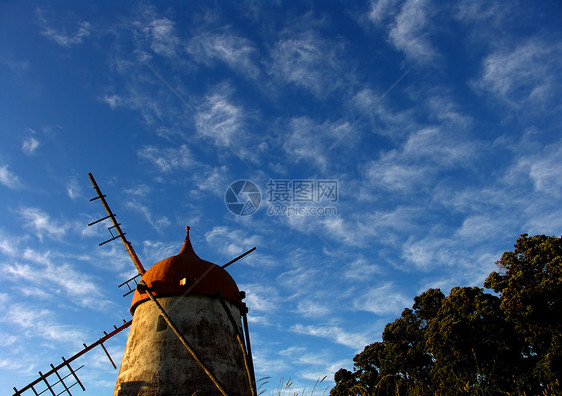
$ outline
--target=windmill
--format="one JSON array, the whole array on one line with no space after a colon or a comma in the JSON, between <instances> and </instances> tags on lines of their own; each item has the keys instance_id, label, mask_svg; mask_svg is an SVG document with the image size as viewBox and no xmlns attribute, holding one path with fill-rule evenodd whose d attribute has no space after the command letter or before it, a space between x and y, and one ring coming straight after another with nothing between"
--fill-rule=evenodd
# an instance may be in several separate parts
<instances>
[{"instance_id":1,"label":"windmill","mask_svg":"<svg viewBox=\"0 0 562 396\"><path fill-rule=\"evenodd\" d=\"M202 260L194 251L189 238L189 227L186 227L186 237L180 252L153 265L149 270L145 270L132 245L127 239L91 172L89 176L97 195L89 201L100 200L108 215L90 223L89 226L108 220L113 224L108 228L111 238L99 244L100 246L120 238L139 273L118 286L129 289L123 296L134 294L130 310L133 320L126 321L90 345L85 344L82 350L56 366L52 364L50 369L21 389L14 388L14 396L27 395L72 395L71 390L76 386L86 389L76 373L85 366L70 366L80 357L98 346L102 347L113 367L118 369L103 343L131 326L113 396L146 395L219 395L228 396L256 395L256 386L248 328L247 307L243 300L246 294L240 290L225 268L253 251L255 247L221 266Z\"/></svg>"}]
</instances>

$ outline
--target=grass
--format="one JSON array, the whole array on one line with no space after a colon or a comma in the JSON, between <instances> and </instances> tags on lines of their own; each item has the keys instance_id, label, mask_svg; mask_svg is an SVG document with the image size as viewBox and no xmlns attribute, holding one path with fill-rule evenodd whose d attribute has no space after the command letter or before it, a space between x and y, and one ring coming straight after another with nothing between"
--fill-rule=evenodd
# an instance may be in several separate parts
<instances>
[{"instance_id":1,"label":"grass","mask_svg":"<svg viewBox=\"0 0 562 396\"><path fill-rule=\"evenodd\" d=\"M358 385L349 390L349 394L355 396L379 396L382 391L388 391L394 387L394 394L397 396L401 395L397 382L398 376L392 374L388 374L381 378L377 384L373 392L369 394L366 389ZM293 383L291 379L285 380L281 377L276 389L271 391L271 395L278 396L313 396L318 391L318 387L323 383L327 376L318 379L308 394L305 387L302 391L297 391L293 390ZM441 395L422 385L408 385L404 394L411 396ZM459 387L456 391L450 393L460 395L464 394L469 395L478 395L485 396L498 394L497 392L491 393L477 387L472 389L468 384ZM548 385L539 396L553 396L560 395L560 384L557 379L554 385ZM270 377L263 377L257 381L258 387L258 395L265 395L268 389L266 387L269 383ZM330 390L328 385L321 394L329 394ZM505 396L514 396L516 395L505 391ZM524 392L522 396L531 396ZM384 393L386 396L390 393Z\"/></svg>"},{"instance_id":2,"label":"grass","mask_svg":"<svg viewBox=\"0 0 562 396\"><path fill-rule=\"evenodd\" d=\"M318 387L323 383L327 376L323 376L325 377L317 379L310 393L307 393L306 387L301 391L297 391L293 390L293 383L290 377L286 382L283 377L281 378L275 390L272 390L272 395L281 396L312 396L318 391ZM263 377L257 381L258 389L258 395L264 395L267 390L266 385L269 384L270 377ZM323 392L323 394L329 393L329 387L326 387Z\"/></svg>"}]
</instances>

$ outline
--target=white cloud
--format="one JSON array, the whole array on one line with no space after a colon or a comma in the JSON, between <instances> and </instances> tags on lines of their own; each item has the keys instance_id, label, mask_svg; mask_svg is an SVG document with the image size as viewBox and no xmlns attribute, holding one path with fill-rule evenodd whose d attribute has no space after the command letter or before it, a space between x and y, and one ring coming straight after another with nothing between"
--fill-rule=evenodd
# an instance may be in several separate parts
<instances>
[{"instance_id":1,"label":"white cloud","mask_svg":"<svg viewBox=\"0 0 562 396\"><path fill-rule=\"evenodd\" d=\"M466 140L459 132L454 133L450 131L447 134L442 128L432 127L426 127L410 135L403 148L403 153L406 157L418 159L427 159L444 167L456 164L465 164L475 157L475 142Z\"/></svg>"},{"instance_id":2,"label":"white cloud","mask_svg":"<svg viewBox=\"0 0 562 396\"><path fill-rule=\"evenodd\" d=\"M328 156L323 155L330 146L332 144L349 130L350 125L344 122L329 122L319 123L308 117L304 116L290 119L287 126L287 130L281 136L282 141L281 145L287 156L295 162L305 161L316 164L322 167L326 167L328 163ZM342 141L341 145L347 144Z\"/></svg>"},{"instance_id":3,"label":"white cloud","mask_svg":"<svg viewBox=\"0 0 562 396\"><path fill-rule=\"evenodd\" d=\"M323 275L317 268L312 268L306 264L316 260L318 260L318 258L300 249L297 249L288 256L288 261L292 263L293 269L282 273L278 276L279 282L285 289L291 291L293 294L292 298L302 296L308 299L312 299L322 291L320 288L322 276Z\"/></svg>"},{"instance_id":4,"label":"white cloud","mask_svg":"<svg viewBox=\"0 0 562 396\"><path fill-rule=\"evenodd\" d=\"M346 278L356 278L369 279L373 275L378 274L382 274L383 272L382 268L371 260L368 260L363 257L361 257L351 262L348 266L348 270L345 274Z\"/></svg>"},{"instance_id":5,"label":"white cloud","mask_svg":"<svg viewBox=\"0 0 562 396\"><path fill-rule=\"evenodd\" d=\"M98 286L86 274L75 269L74 267L59 260L53 264L52 253L48 251L44 253L27 248L20 255L20 259L24 260L32 264L24 264L16 263L4 265L3 272L17 278L23 279L33 285L42 285L49 290L58 292L63 291L69 296L85 305L93 297L99 296ZM41 272L41 278L36 277L37 272ZM48 285L43 284L44 281L48 281Z\"/></svg>"},{"instance_id":6,"label":"white cloud","mask_svg":"<svg viewBox=\"0 0 562 396\"><path fill-rule=\"evenodd\" d=\"M381 100L384 91L375 92L369 88L365 88L355 93L350 103L351 103L355 112L362 114L374 104L376 105L366 116L366 121L371 121L366 129L372 133L390 138L393 140L401 138L421 128L416 112L416 109L409 107L398 108L390 105L389 101Z\"/></svg>"},{"instance_id":7,"label":"white cloud","mask_svg":"<svg viewBox=\"0 0 562 396\"><path fill-rule=\"evenodd\" d=\"M389 17L395 14L398 1L396 0L373 0L370 5L371 9L368 16L371 21L376 25L378 25Z\"/></svg>"},{"instance_id":8,"label":"white cloud","mask_svg":"<svg viewBox=\"0 0 562 396\"><path fill-rule=\"evenodd\" d=\"M475 0L471 1L461 1L455 4L456 12L453 17L459 22L466 25L472 25L473 29L470 32L471 38L476 45L481 45L483 42L492 46L498 44L497 37L497 33L501 31L505 33L505 28L511 24L508 19L513 18L514 11L518 9L516 2L502 3L491 2L484 0Z\"/></svg>"},{"instance_id":9,"label":"white cloud","mask_svg":"<svg viewBox=\"0 0 562 396\"><path fill-rule=\"evenodd\" d=\"M343 42L335 40L329 41L319 37L313 31L307 31L298 34L283 38L276 43L270 54L271 59L269 69L271 74L281 80L308 90L315 95L321 97L325 96L339 87L345 79L345 74L343 65L344 53L344 47Z\"/></svg>"},{"instance_id":10,"label":"white cloud","mask_svg":"<svg viewBox=\"0 0 562 396\"><path fill-rule=\"evenodd\" d=\"M333 307L328 303L324 302L312 301L309 299L301 301L297 302L297 314L301 315L305 317L310 317L314 318L325 317L333 312Z\"/></svg>"},{"instance_id":11,"label":"white cloud","mask_svg":"<svg viewBox=\"0 0 562 396\"><path fill-rule=\"evenodd\" d=\"M353 307L358 310L367 311L379 315L388 314L392 314L395 316L399 316L405 307L411 306L412 300L401 293L396 285L390 282L387 282L379 286L372 286L358 297L353 299Z\"/></svg>"},{"instance_id":12,"label":"white cloud","mask_svg":"<svg viewBox=\"0 0 562 396\"><path fill-rule=\"evenodd\" d=\"M525 159L521 161L529 170L529 175L533 181L536 190L547 193L554 196L562 197L562 173L561 169L562 159L562 142L557 143L545 147L540 154L533 158Z\"/></svg>"},{"instance_id":13,"label":"white cloud","mask_svg":"<svg viewBox=\"0 0 562 396\"><path fill-rule=\"evenodd\" d=\"M178 60L178 50L180 49L181 39L178 35L175 26L175 22L169 18L158 13L155 7L151 6L140 5L134 9L131 16L127 18L122 18L121 23L121 27L132 32L132 38L135 49L134 54L139 62L146 62L150 60L152 52L159 55L175 61Z\"/></svg>"},{"instance_id":14,"label":"white cloud","mask_svg":"<svg viewBox=\"0 0 562 396\"><path fill-rule=\"evenodd\" d=\"M246 296L245 301L251 311L269 316L277 312L280 305L280 297L277 289L270 286L255 284L248 284L240 285L240 290L246 290Z\"/></svg>"},{"instance_id":15,"label":"white cloud","mask_svg":"<svg viewBox=\"0 0 562 396\"><path fill-rule=\"evenodd\" d=\"M17 326L25 332L26 337L37 337L45 340L79 345L81 341L86 338L84 332L68 325L62 324L56 321L52 311L44 309L34 309L28 305L20 304L10 304L6 309L4 314L0 320L5 323Z\"/></svg>"},{"instance_id":16,"label":"white cloud","mask_svg":"<svg viewBox=\"0 0 562 396\"><path fill-rule=\"evenodd\" d=\"M514 226L504 218L500 218L486 214L479 214L466 217L463 222L461 228L457 230L457 234L461 239L466 241L479 240L484 235L504 235L509 233L510 226Z\"/></svg>"},{"instance_id":17,"label":"white cloud","mask_svg":"<svg viewBox=\"0 0 562 396\"><path fill-rule=\"evenodd\" d=\"M20 243L20 239L12 236L7 236L4 232L0 232L0 251L1 253L10 257L15 257L19 250L15 247Z\"/></svg>"},{"instance_id":18,"label":"white cloud","mask_svg":"<svg viewBox=\"0 0 562 396\"><path fill-rule=\"evenodd\" d=\"M142 118L147 124L151 124L166 117L174 115L177 107L170 105L170 101L177 99L167 93L170 92L160 87L154 75L147 74L150 69L138 70L138 63L133 63L129 61L118 58L116 54L112 53L113 58L111 61L114 67L121 75L124 79L124 85L119 92L113 87L106 87L107 93L98 99L105 103L113 110L120 108L125 108L134 110L139 112ZM161 94L163 91L165 95Z\"/></svg>"},{"instance_id":19,"label":"white cloud","mask_svg":"<svg viewBox=\"0 0 562 396\"><path fill-rule=\"evenodd\" d=\"M123 104L123 99L119 96L115 94L111 94L113 95L106 95L103 97L103 101L109 105L112 110L116 109L117 108Z\"/></svg>"},{"instance_id":20,"label":"white cloud","mask_svg":"<svg viewBox=\"0 0 562 396\"><path fill-rule=\"evenodd\" d=\"M14 344L18 339L18 337L14 335L4 333L0 333L0 347L5 347L9 345Z\"/></svg>"},{"instance_id":21,"label":"white cloud","mask_svg":"<svg viewBox=\"0 0 562 396\"><path fill-rule=\"evenodd\" d=\"M431 28L428 18L428 10L430 6L423 0L408 0L403 6L389 32L389 39L396 48L404 52L407 58L416 63L427 63L435 59L436 53L429 40L429 36L428 32Z\"/></svg>"},{"instance_id":22,"label":"white cloud","mask_svg":"<svg viewBox=\"0 0 562 396\"><path fill-rule=\"evenodd\" d=\"M218 167L203 170L194 175L195 181L195 185L198 189L199 192L211 193L216 196L223 196L227 186L232 181L228 180L229 169L225 166ZM197 194L193 189L191 193Z\"/></svg>"},{"instance_id":23,"label":"white cloud","mask_svg":"<svg viewBox=\"0 0 562 396\"><path fill-rule=\"evenodd\" d=\"M174 28L174 22L166 18L156 18L149 23L145 30L151 37L151 49L158 54L167 57L174 57L176 54L176 50L179 43L179 38L176 36Z\"/></svg>"},{"instance_id":24,"label":"white cloud","mask_svg":"<svg viewBox=\"0 0 562 396\"><path fill-rule=\"evenodd\" d=\"M412 236L408 241L403 244L402 251L402 256L406 261L404 268L410 264L413 265L413 269L418 270L427 271L436 267L454 264L449 261L453 255L450 250L451 240L435 237L428 237L420 240L416 240Z\"/></svg>"},{"instance_id":25,"label":"white cloud","mask_svg":"<svg viewBox=\"0 0 562 396\"><path fill-rule=\"evenodd\" d=\"M214 226L212 230L205 233L205 239L208 244L215 247L215 249L220 249L224 258L229 258L232 256L237 256L243 253L248 249L255 246L259 246L261 243L261 238L255 234L250 234L239 229L235 230L225 226Z\"/></svg>"},{"instance_id":26,"label":"white cloud","mask_svg":"<svg viewBox=\"0 0 562 396\"><path fill-rule=\"evenodd\" d=\"M297 324L292 326L290 330L296 333L301 334L328 339L335 343L349 347L355 350L363 349L362 348L369 343L369 336L365 334L348 332L340 327L336 326L318 326Z\"/></svg>"},{"instance_id":27,"label":"white cloud","mask_svg":"<svg viewBox=\"0 0 562 396\"><path fill-rule=\"evenodd\" d=\"M19 179L19 177L13 173L8 169L8 165L4 165L0 167L0 183L9 188L14 189L22 188L23 186Z\"/></svg>"},{"instance_id":28,"label":"white cloud","mask_svg":"<svg viewBox=\"0 0 562 396\"><path fill-rule=\"evenodd\" d=\"M151 263L150 265L154 263L158 262L168 257L178 254L182 245L182 244L178 242L170 243L164 243L159 241L155 241L144 240L143 243L143 253L142 255L145 259L145 264ZM128 269L132 270L132 264L129 259L126 264ZM137 274L136 270L133 275Z\"/></svg>"},{"instance_id":29,"label":"white cloud","mask_svg":"<svg viewBox=\"0 0 562 396\"><path fill-rule=\"evenodd\" d=\"M36 12L37 17L42 29L42 34L49 39L62 46L68 48L82 43L83 39L89 36L91 28L89 22L77 20L76 15L68 14L63 18L58 18L54 21L54 17L51 12L46 11L48 10L38 8ZM65 29L74 30L74 33L68 33ZM57 27L53 27L56 23Z\"/></svg>"},{"instance_id":30,"label":"white cloud","mask_svg":"<svg viewBox=\"0 0 562 396\"><path fill-rule=\"evenodd\" d=\"M403 158L397 151L390 151L382 156L379 160L368 163L364 169L364 173L370 185L390 191L405 192L410 191L415 187L423 186L424 184L429 182L429 177L432 171L428 168L413 164L408 164L404 163Z\"/></svg>"},{"instance_id":31,"label":"white cloud","mask_svg":"<svg viewBox=\"0 0 562 396\"><path fill-rule=\"evenodd\" d=\"M200 63L210 64L216 59L220 60L239 73L252 77L257 77L259 70L252 59L256 49L251 41L243 37L238 36L229 31L222 34L217 34L206 32L194 37L190 40L186 48L187 52L195 58Z\"/></svg>"},{"instance_id":32,"label":"white cloud","mask_svg":"<svg viewBox=\"0 0 562 396\"><path fill-rule=\"evenodd\" d=\"M69 227L69 224L58 223L51 220L49 215L37 208L20 208L19 213L24 221L26 227L31 227L37 232L38 237L42 239L44 235L46 235L52 238L60 238L64 236Z\"/></svg>"},{"instance_id":33,"label":"white cloud","mask_svg":"<svg viewBox=\"0 0 562 396\"><path fill-rule=\"evenodd\" d=\"M128 201L126 204L127 207L132 209L142 214L148 223L157 231L161 233L164 229L171 225L171 222L168 217L164 216L154 216L146 205L144 205L137 201Z\"/></svg>"},{"instance_id":34,"label":"white cloud","mask_svg":"<svg viewBox=\"0 0 562 396\"><path fill-rule=\"evenodd\" d=\"M531 105L533 109L541 108L554 99L560 88L559 77L562 72L562 68L556 60L562 56L562 48L559 44L536 38L532 38L512 48L503 47L493 52L484 59L480 78L474 81L472 85L478 91L482 93L488 92L508 105L514 108L519 109L525 106ZM544 110L552 111L551 107L547 106Z\"/></svg>"},{"instance_id":35,"label":"white cloud","mask_svg":"<svg viewBox=\"0 0 562 396\"><path fill-rule=\"evenodd\" d=\"M147 195L151 192L151 188L149 185L145 184L138 184L133 187L127 188L123 191L126 195L133 196L142 197Z\"/></svg>"},{"instance_id":36,"label":"white cloud","mask_svg":"<svg viewBox=\"0 0 562 396\"><path fill-rule=\"evenodd\" d=\"M28 137L23 141L22 146L22 151L27 155L32 155L36 150L39 146L39 141L32 137Z\"/></svg>"},{"instance_id":37,"label":"white cloud","mask_svg":"<svg viewBox=\"0 0 562 396\"><path fill-rule=\"evenodd\" d=\"M412 132L398 149L390 150L382 153L378 159L367 163L361 167L365 178L369 182L361 186L364 193L373 188L405 193L430 187L437 176L444 172L457 168L469 168L477 158L479 143L473 139L468 139L460 126L454 128L447 125L436 127L426 127Z\"/></svg>"},{"instance_id":38,"label":"white cloud","mask_svg":"<svg viewBox=\"0 0 562 396\"><path fill-rule=\"evenodd\" d=\"M196 117L196 124L197 130L201 135L209 137L213 139L217 145L231 147L234 145L236 139L242 139L243 132L243 109L235 105L222 93L217 93L206 97L205 101L201 106Z\"/></svg>"},{"instance_id":39,"label":"white cloud","mask_svg":"<svg viewBox=\"0 0 562 396\"><path fill-rule=\"evenodd\" d=\"M73 200L75 200L80 196L81 192L80 186L76 178L77 177L71 177L67 183L66 186L67 196Z\"/></svg>"},{"instance_id":40,"label":"white cloud","mask_svg":"<svg viewBox=\"0 0 562 396\"><path fill-rule=\"evenodd\" d=\"M193 156L189 149L185 144L177 148L158 148L154 146L145 146L136 153L141 158L150 162L158 168L162 172L169 172L177 170L184 170L196 166L197 162L193 158Z\"/></svg>"}]
</instances>

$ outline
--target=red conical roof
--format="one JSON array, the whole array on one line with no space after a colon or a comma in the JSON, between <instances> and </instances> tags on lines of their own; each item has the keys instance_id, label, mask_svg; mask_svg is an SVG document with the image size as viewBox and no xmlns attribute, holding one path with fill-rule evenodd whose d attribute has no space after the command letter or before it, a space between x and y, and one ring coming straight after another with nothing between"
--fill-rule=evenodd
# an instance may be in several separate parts
<instances>
[{"instance_id":1,"label":"red conical roof","mask_svg":"<svg viewBox=\"0 0 562 396\"><path fill-rule=\"evenodd\" d=\"M156 297L190 295L194 294L214 296L219 292L227 299L241 306L242 302L239 295L239 290L235 282L226 270L215 264L199 258L194 251L189 238L189 227L186 227L186 238L180 251L177 255L169 257L153 265L141 278L152 291ZM149 299L147 293L141 294L137 290L134 294L130 310L133 315L138 305Z\"/></svg>"}]
</instances>

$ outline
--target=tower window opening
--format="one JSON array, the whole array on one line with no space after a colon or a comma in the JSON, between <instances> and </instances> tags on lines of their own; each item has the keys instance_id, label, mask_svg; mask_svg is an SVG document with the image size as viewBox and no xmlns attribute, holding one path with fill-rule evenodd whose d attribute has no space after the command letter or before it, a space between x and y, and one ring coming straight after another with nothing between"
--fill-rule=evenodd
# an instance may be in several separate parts
<instances>
[{"instance_id":1,"label":"tower window opening","mask_svg":"<svg viewBox=\"0 0 562 396\"><path fill-rule=\"evenodd\" d=\"M159 315L158 317L156 329L157 332L165 331L168 327L167 323L162 315Z\"/></svg>"}]
</instances>

